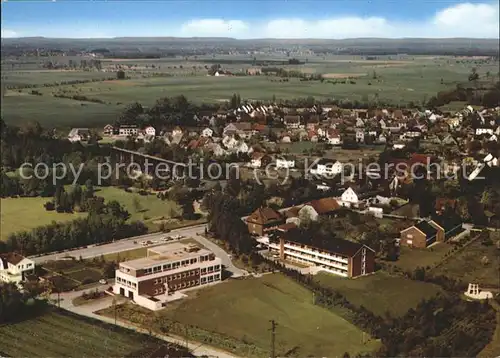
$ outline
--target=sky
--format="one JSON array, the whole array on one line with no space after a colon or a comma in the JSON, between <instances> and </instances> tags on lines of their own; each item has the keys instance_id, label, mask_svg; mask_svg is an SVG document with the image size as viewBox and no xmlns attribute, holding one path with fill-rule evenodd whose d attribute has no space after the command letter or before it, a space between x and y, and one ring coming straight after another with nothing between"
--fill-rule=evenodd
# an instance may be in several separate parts
<instances>
[{"instance_id":1,"label":"sky","mask_svg":"<svg viewBox=\"0 0 500 358\"><path fill-rule=\"evenodd\" d=\"M194 1L172 0L137 0L133 1L101 0L67 0L45 1L1 0L1 38L38 36L62 38L89 38L173 36L178 37L229 37L242 39L255 38L312 38L335 39L369 37L403 38L408 37L435 38L464 37L479 38L499 38L499 1L482 0L465 2L450 0L303 0L208 0Z\"/></svg>"}]
</instances>

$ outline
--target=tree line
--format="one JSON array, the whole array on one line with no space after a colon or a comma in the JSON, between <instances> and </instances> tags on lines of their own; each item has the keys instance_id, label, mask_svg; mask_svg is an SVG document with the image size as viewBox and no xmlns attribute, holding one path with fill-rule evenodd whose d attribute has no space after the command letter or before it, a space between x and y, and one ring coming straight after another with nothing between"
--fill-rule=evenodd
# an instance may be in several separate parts
<instances>
[{"instance_id":1,"label":"tree line","mask_svg":"<svg viewBox=\"0 0 500 358\"><path fill-rule=\"evenodd\" d=\"M148 230L146 226L141 221L127 222L129 214L117 201L111 201L105 204L98 202L98 205L92 206L86 218L80 218L69 222L61 223L54 222L48 225L38 227L30 231L26 231L10 234L5 242L0 242L0 253L13 252L18 252L24 255L33 255L60 251L92 244L101 244L133 236L145 234Z\"/></svg>"}]
</instances>

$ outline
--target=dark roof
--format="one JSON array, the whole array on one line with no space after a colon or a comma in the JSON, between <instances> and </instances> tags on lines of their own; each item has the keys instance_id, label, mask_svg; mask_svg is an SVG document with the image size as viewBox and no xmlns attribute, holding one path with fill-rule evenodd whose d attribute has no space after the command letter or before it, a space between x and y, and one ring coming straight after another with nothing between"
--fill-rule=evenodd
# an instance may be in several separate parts
<instances>
[{"instance_id":1,"label":"dark roof","mask_svg":"<svg viewBox=\"0 0 500 358\"><path fill-rule=\"evenodd\" d=\"M290 222L278 226L277 229L280 231L286 232L292 229L298 228L297 227L296 223Z\"/></svg>"},{"instance_id":2,"label":"dark roof","mask_svg":"<svg viewBox=\"0 0 500 358\"><path fill-rule=\"evenodd\" d=\"M24 259L25 257L19 254L15 253L6 253L8 254L4 254L0 255L1 258L6 262L8 262L14 265L16 265Z\"/></svg>"},{"instance_id":3,"label":"dark roof","mask_svg":"<svg viewBox=\"0 0 500 358\"><path fill-rule=\"evenodd\" d=\"M300 123L300 117L297 115L288 115L284 117L284 122L287 123Z\"/></svg>"},{"instance_id":4,"label":"dark roof","mask_svg":"<svg viewBox=\"0 0 500 358\"><path fill-rule=\"evenodd\" d=\"M323 240L313 240L309 238L303 237L301 241L292 240L288 240L285 235L285 240L291 241L297 244L301 244L313 247L330 252L330 253L334 253L349 257L353 256L364 246L373 251L368 246L358 243L342 239L336 238L327 239Z\"/></svg>"},{"instance_id":5,"label":"dark roof","mask_svg":"<svg viewBox=\"0 0 500 358\"><path fill-rule=\"evenodd\" d=\"M435 228L426 221L422 221L414 225L414 226L422 232L428 237L432 237L437 235L437 229Z\"/></svg>"},{"instance_id":6,"label":"dark roof","mask_svg":"<svg viewBox=\"0 0 500 358\"><path fill-rule=\"evenodd\" d=\"M445 217L441 215L440 216L436 216L432 218L432 221L444 229L445 233L456 228L457 226L461 226L462 222L457 218Z\"/></svg>"}]
</instances>

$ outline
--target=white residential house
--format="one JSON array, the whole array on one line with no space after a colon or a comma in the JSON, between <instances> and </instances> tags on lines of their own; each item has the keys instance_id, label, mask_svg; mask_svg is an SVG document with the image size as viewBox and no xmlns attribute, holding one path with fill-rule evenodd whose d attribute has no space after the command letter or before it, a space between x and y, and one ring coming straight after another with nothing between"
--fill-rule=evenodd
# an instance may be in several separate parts
<instances>
[{"instance_id":1,"label":"white residential house","mask_svg":"<svg viewBox=\"0 0 500 358\"><path fill-rule=\"evenodd\" d=\"M343 167L342 163L337 160L319 159L310 169L310 173L314 175L329 177L333 178L335 176L342 173Z\"/></svg>"},{"instance_id":2,"label":"white residential house","mask_svg":"<svg viewBox=\"0 0 500 358\"><path fill-rule=\"evenodd\" d=\"M362 118L358 118L357 117L355 126L359 128L361 128L365 126L365 123L363 119Z\"/></svg>"},{"instance_id":3,"label":"white residential house","mask_svg":"<svg viewBox=\"0 0 500 358\"><path fill-rule=\"evenodd\" d=\"M281 142L284 143L291 143L291 139L290 135L285 135L281 138Z\"/></svg>"},{"instance_id":4,"label":"white residential house","mask_svg":"<svg viewBox=\"0 0 500 358\"><path fill-rule=\"evenodd\" d=\"M148 136L154 136L152 137L156 136L156 129L154 127L150 126L149 126L147 127L146 127L144 131L147 137Z\"/></svg>"},{"instance_id":5,"label":"white residential house","mask_svg":"<svg viewBox=\"0 0 500 358\"><path fill-rule=\"evenodd\" d=\"M201 133L201 136L206 137L212 137L213 135L213 131L212 129L207 127L208 128L203 129Z\"/></svg>"},{"instance_id":6,"label":"white residential house","mask_svg":"<svg viewBox=\"0 0 500 358\"><path fill-rule=\"evenodd\" d=\"M327 135L327 130L324 128L320 127L317 129L317 133L318 137L326 137Z\"/></svg>"},{"instance_id":7,"label":"white residential house","mask_svg":"<svg viewBox=\"0 0 500 358\"><path fill-rule=\"evenodd\" d=\"M418 138L422 136L422 131L421 129L417 127L413 127L405 132L404 136L407 138Z\"/></svg>"},{"instance_id":8,"label":"white residential house","mask_svg":"<svg viewBox=\"0 0 500 358\"><path fill-rule=\"evenodd\" d=\"M18 285L22 282L25 281L28 275L34 274L35 266L35 262L21 255L14 253L10 253L6 254L0 255L0 282L13 283Z\"/></svg>"},{"instance_id":9,"label":"white residential house","mask_svg":"<svg viewBox=\"0 0 500 358\"><path fill-rule=\"evenodd\" d=\"M341 143L341 137L339 133L335 129L331 129L331 128L327 130L327 140L330 145L340 145Z\"/></svg>"},{"instance_id":10,"label":"white residential house","mask_svg":"<svg viewBox=\"0 0 500 358\"><path fill-rule=\"evenodd\" d=\"M250 148L247 143L243 142L245 141L240 141L235 149L237 153L247 153L251 152Z\"/></svg>"},{"instance_id":11,"label":"white residential house","mask_svg":"<svg viewBox=\"0 0 500 358\"><path fill-rule=\"evenodd\" d=\"M377 141L381 143L386 143L387 141L387 139L385 135L384 134L380 134L378 137Z\"/></svg>"},{"instance_id":12,"label":"white residential house","mask_svg":"<svg viewBox=\"0 0 500 358\"><path fill-rule=\"evenodd\" d=\"M492 135L494 132L495 131L491 128L481 127L477 128L475 134L477 135L488 134Z\"/></svg>"},{"instance_id":13,"label":"white residential house","mask_svg":"<svg viewBox=\"0 0 500 358\"><path fill-rule=\"evenodd\" d=\"M114 133L114 127L110 124L108 124L104 126L103 133L106 136L112 136Z\"/></svg>"},{"instance_id":14,"label":"white residential house","mask_svg":"<svg viewBox=\"0 0 500 358\"><path fill-rule=\"evenodd\" d=\"M87 140L90 136L90 130L87 128L72 128L68 135L68 140L71 142L78 142L83 140Z\"/></svg>"},{"instance_id":15,"label":"white residential house","mask_svg":"<svg viewBox=\"0 0 500 358\"><path fill-rule=\"evenodd\" d=\"M319 216L319 215L316 211L312 205L306 204L299 210L299 219L302 218L306 218L312 221L317 221Z\"/></svg>"},{"instance_id":16,"label":"white residential house","mask_svg":"<svg viewBox=\"0 0 500 358\"><path fill-rule=\"evenodd\" d=\"M358 206L359 202L358 196L355 192L350 186L349 188L344 191L341 196L341 198L339 202L342 206L350 207L354 207Z\"/></svg>"},{"instance_id":17,"label":"white residential house","mask_svg":"<svg viewBox=\"0 0 500 358\"><path fill-rule=\"evenodd\" d=\"M387 125L386 120L385 122L382 118L379 122L380 127L383 129L387 128Z\"/></svg>"},{"instance_id":18,"label":"white residential house","mask_svg":"<svg viewBox=\"0 0 500 358\"><path fill-rule=\"evenodd\" d=\"M276 168L279 169L287 169L294 168L295 166L295 161L294 159L286 158L276 158Z\"/></svg>"},{"instance_id":19,"label":"white residential house","mask_svg":"<svg viewBox=\"0 0 500 358\"><path fill-rule=\"evenodd\" d=\"M227 149L232 150L236 148L238 144L238 140L237 140L232 136L228 135L223 138L222 143Z\"/></svg>"},{"instance_id":20,"label":"white residential house","mask_svg":"<svg viewBox=\"0 0 500 358\"><path fill-rule=\"evenodd\" d=\"M119 135L122 136L127 136L136 135L139 133L139 129L134 125L123 125L119 127Z\"/></svg>"},{"instance_id":21,"label":"white residential house","mask_svg":"<svg viewBox=\"0 0 500 358\"><path fill-rule=\"evenodd\" d=\"M217 157L223 156L227 154L223 147L218 143L210 143L208 146L208 150L210 150L216 158Z\"/></svg>"},{"instance_id":22,"label":"white residential house","mask_svg":"<svg viewBox=\"0 0 500 358\"><path fill-rule=\"evenodd\" d=\"M365 139L365 135L364 130L357 130L356 133L356 141L359 143L364 143Z\"/></svg>"},{"instance_id":23,"label":"white residential house","mask_svg":"<svg viewBox=\"0 0 500 358\"><path fill-rule=\"evenodd\" d=\"M250 163L249 162L250 167L255 168L260 168L262 165L262 158L263 158L265 154L263 153L262 153L257 152L253 153Z\"/></svg>"}]
</instances>

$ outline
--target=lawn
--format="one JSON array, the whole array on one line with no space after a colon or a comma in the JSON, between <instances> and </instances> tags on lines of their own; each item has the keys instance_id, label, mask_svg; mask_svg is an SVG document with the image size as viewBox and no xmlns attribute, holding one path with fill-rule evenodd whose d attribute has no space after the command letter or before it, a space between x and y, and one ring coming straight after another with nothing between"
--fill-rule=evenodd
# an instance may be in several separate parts
<instances>
[{"instance_id":1,"label":"lawn","mask_svg":"<svg viewBox=\"0 0 500 358\"><path fill-rule=\"evenodd\" d=\"M71 214L63 213L58 213L54 211L46 211L43 204L51 198L35 197L37 198L0 198L0 216L1 220L0 233L0 240L6 240L9 234L21 231L30 230L36 227L46 225L52 223L53 221L60 222L73 220L80 217L85 217L86 213L75 213Z\"/></svg>"},{"instance_id":2,"label":"lawn","mask_svg":"<svg viewBox=\"0 0 500 358\"><path fill-rule=\"evenodd\" d=\"M258 279L254 278L229 281L197 291L192 298L185 299L158 313L170 320L178 322L189 327L194 327L219 334L258 348L261 357L268 354L270 339L270 319L277 323L276 334L276 356L284 356L288 354L294 356L339 356L348 351L352 356L357 353L373 351L379 347L379 343L365 335L355 326L331 312L313 304L311 292L280 274L269 274ZM243 356L256 355L236 349L238 354ZM213 344L217 342L214 336Z\"/></svg>"},{"instance_id":3,"label":"lawn","mask_svg":"<svg viewBox=\"0 0 500 358\"><path fill-rule=\"evenodd\" d=\"M130 220L151 221L163 217L167 218L170 217L171 211L175 204L171 201L158 199L155 195L140 195L137 193L128 192L122 189L115 187L103 187L98 189L97 189L95 195L103 197L107 201L116 200L126 208L131 215ZM134 203L136 201L140 204L136 207Z\"/></svg>"},{"instance_id":4,"label":"lawn","mask_svg":"<svg viewBox=\"0 0 500 358\"><path fill-rule=\"evenodd\" d=\"M442 274L461 280L465 283L477 283L483 286L495 287L500 288L500 251L494 244L489 246L482 245L480 241L477 240L468 246L448 259L445 263L437 268L435 273ZM492 241L496 242L497 238Z\"/></svg>"},{"instance_id":5,"label":"lawn","mask_svg":"<svg viewBox=\"0 0 500 358\"><path fill-rule=\"evenodd\" d=\"M60 312L53 310L31 319L12 324L0 325L0 352L13 357L123 357L144 348L147 344L145 336L123 329L110 329L111 326L89 319L82 319L77 316L64 312Z\"/></svg>"},{"instance_id":6,"label":"lawn","mask_svg":"<svg viewBox=\"0 0 500 358\"><path fill-rule=\"evenodd\" d=\"M431 297L442 291L438 286L428 283L415 281L398 276L392 276L386 273L380 271L375 274L354 279L348 279L336 276L326 273L320 273L314 278L323 286L332 288L342 294L352 303L358 306L363 306L377 315L383 316L388 312L393 317L403 316L410 308L415 308L420 301Z\"/></svg>"},{"instance_id":7,"label":"lawn","mask_svg":"<svg viewBox=\"0 0 500 358\"><path fill-rule=\"evenodd\" d=\"M418 267L431 267L440 262L444 257L446 253L450 251L453 247L451 245L444 243L439 243L425 249L409 248L405 246L401 246L401 251L400 256L395 265L402 269L406 271L412 271Z\"/></svg>"}]
</instances>

